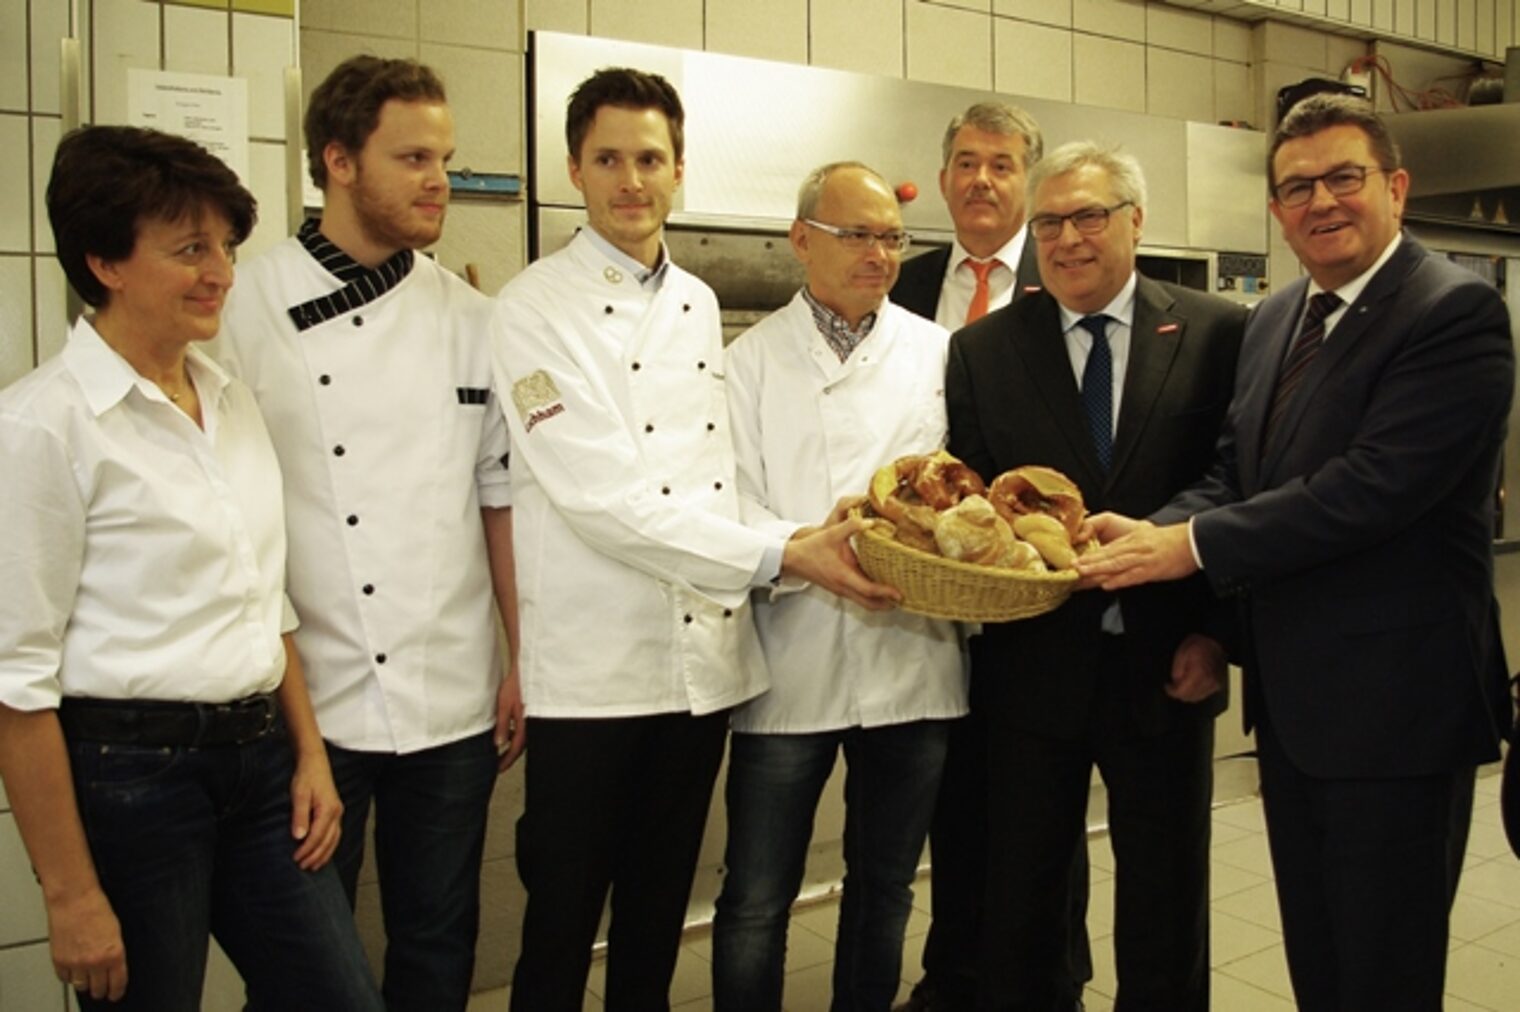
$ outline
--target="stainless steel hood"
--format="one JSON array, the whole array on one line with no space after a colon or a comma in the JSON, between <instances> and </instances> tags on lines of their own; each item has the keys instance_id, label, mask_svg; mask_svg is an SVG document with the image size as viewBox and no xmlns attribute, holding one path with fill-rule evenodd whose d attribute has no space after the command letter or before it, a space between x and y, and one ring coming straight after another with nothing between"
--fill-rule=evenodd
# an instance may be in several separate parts
<instances>
[{"instance_id":1,"label":"stainless steel hood","mask_svg":"<svg viewBox=\"0 0 1520 1012\"><path fill-rule=\"evenodd\" d=\"M1492 105L1413 112L1385 117L1390 131L1402 150L1403 161L1411 176L1409 218L1419 220L1465 223L1477 227L1520 231L1520 102Z\"/></svg>"}]
</instances>

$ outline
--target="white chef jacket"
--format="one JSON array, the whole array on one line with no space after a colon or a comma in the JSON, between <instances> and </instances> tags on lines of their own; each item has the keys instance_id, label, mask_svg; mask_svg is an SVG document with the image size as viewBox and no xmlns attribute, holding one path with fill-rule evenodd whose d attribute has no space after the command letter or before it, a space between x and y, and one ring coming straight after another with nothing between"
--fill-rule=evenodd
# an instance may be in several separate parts
<instances>
[{"instance_id":1,"label":"white chef jacket","mask_svg":"<svg viewBox=\"0 0 1520 1012\"><path fill-rule=\"evenodd\" d=\"M253 389L273 437L286 477L286 509L290 540L288 590L302 623L296 637L323 737L349 749L408 753L458 740L491 727L501 665L494 615L495 603L479 509L510 505L506 434L492 389L487 328L491 302L446 270L419 254L405 278L378 298L298 332L288 309L344 287L294 237L242 266L226 307L219 344L225 363Z\"/></svg>"},{"instance_id":2,"label":"white chef jacket","mask_svg":"<svg viewBox=\"0 0 1520 1012\"><path fill-rule=\"evenodd\" d=\"M802 293L739 337L727 350L728 385L740 490L747 522L787 535L803 524L819 522L840 497L864 493L876 468L906 454L928 453L943 446L947 431L944 385L948 333L941 327L885 300L871 332L842 364L821 335ZM872 612L813 585L797 593L779 593L754 605L755 618L771 676L771 690L735 711L733 729L751 733L802 733L960 716L967 712L967 690L957 625L900 611Z\"/></svg>"},{"instance_id":3,"label":"white chef jacket","mask_svg":"<svg viewBox=\"0 0 1520 1012\"><path fill-rule=\"evenodd\" d=\"M81 317L60 354L0 393L0 604L0 702L23 712L56 708L63 696L170 701L225 702L278 688L286 664L281 632L294 624L282 593L285 539L278 460L250 392L194 347L187 351L188 371L199 397L204 431L116 352Z\"/></svg>"},{"instance_id":4,"label":"white chef jacket","mask_svg":"<svg viewBox=\"0 0 1520 1012\"><path fill-rule=\"evenodd\" d=\"M522 646L519 660L527 712L544 717L615 717L686 711L701 714L732 706L765 689L765 664L749 614L748 591L767 550L783 541L740 524L722 364L722 343L716 298L707 286L672 263L656 291L649 291L582 232L565 249L534 263L505 286L498 297L494 339L496 379L505 401L514 451L514 530Z\"/></svg>"}]
</instances>

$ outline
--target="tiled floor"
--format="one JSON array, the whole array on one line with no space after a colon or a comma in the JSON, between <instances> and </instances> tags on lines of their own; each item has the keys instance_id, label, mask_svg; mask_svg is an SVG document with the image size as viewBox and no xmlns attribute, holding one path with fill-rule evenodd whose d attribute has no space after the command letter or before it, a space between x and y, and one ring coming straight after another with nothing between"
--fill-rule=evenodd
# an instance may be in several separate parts
<instances>
[{"instance_id":1,"label":"tiled floor","mask_svg":"<svg viewBox=\"0 0 1520 1012\"><path fill-rule=\"evenodd\" d=\"M1214 810L1212 904L1213 1007L1221 1012L1285 1012L1293 1009L1259 800L1248 800ZM1500 822L1497 769L1489 768L1480 777L1462 887L1453 913L1446 1012L1511 1012L1520 1007L1520 863L1508 849ZM808 907L793 916L787 964L786 1007L793 1012L827 1010L836 907L831 901ZM1089 923L1094 945L1095 975L1085 996L1088 1012L1111 1012L1115 983L1111 944L1114 862L1105 835L1091 840L1092 892ZM692 932L684 943L671 994L673 1007L684 1010L710 1010L710 939L705 932ZM904 958L904 976L915 979L928 920L929 888L926 878L918 884ZM499 1012L507 1007L507 991L477 993L468 1012ZM601 962L594 964L585 1009L600 1011Z\"/></svg>"}]
</instances>

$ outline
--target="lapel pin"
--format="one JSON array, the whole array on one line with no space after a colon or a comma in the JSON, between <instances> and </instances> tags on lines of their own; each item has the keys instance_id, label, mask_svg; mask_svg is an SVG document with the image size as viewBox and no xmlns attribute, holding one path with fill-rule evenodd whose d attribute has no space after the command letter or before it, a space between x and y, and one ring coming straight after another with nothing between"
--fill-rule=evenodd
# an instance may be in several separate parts
<instances>
[{"instance_id":1,"label":"lapel pin","mask_svg":"<svg viewBox=\"0 0 1520 1012\"><path fill-rule=\"evenodd\" d=\"M1166 334L1175 332L1179 329L1179 325L1175 323L1168 323L1157 327L1156 333L1161 334Z\"/></svg>"},{"instance_id":2,"label":"lapel pin","mask_svg":"<svg viewBox=\"0 0 1520 1012\"><path fill-rule=\"evenodd\" d=\"M1022 290L1026 294L1031 294L1039 292L1042 290L1042 286L1036 285L1025 285Z\"/></svg>"},{"instance_id":3,"label":"lapel pin","mask_svg":"<svg viewBox=\"0 0 1520 1012\"><path fill-rule=\"evenodd\" d=\"M609 266L604 269L604 276L607 281L614 284L619 284L623 279L622 273L614 267Z\"/></svg>"}]
</instances>

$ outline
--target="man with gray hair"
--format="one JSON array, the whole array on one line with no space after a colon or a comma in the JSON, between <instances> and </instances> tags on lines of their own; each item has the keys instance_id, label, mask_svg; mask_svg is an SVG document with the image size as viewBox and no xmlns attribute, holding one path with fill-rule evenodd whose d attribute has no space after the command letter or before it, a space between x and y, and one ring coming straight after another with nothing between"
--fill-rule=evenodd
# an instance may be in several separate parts
<instances>
[{"instance_id":1,"label":"man with gray hair","mask_svg":"<svg viewBox=\"0 0 1520 1012\"><path fill-rule=\"evenodd\" d=\"M1039 287L1040 282L1032 244L1025 242L1025 174L1043 155L1043 137L1036 121L1021 108L999 102L976 103L950 121L942 142L943 159L938 184L955 226L956 238L952 246L929 251L906 262L890 295L893 301L953 331Z\"/></svg>"},{"instance_id":2,"label":"man with gray hair","mask_svg":"<svg viewBox=\"0 0 1520 1012\"><path fill-rule=\"evenodd\" d=\"M970 644L976 707L987 724L987 879L978 1008L1054 1011L1074 1004L1066 963L1071 852L1084 823L1092 768L1096 765L1107 787L1116 881L1114 943L1120 1008L1199 1012L1209 1007L1208 878L1213 717L1223 708L1225 664L1214 596L1202 579L1117 595L1085 591L1040 619L989 625ZM986 476L1029 463L1057 468L1078 483L1088 507L1144 516L1201 475L1208 464L1232 386L1246 310L1222 299L1142 278L1135 267L1145 208L1144 178L1134 158L1086 143L1064 145L1034 167L1028 183L1029 225L1045 289L959 331L952 339L946 383L951 451Z\"/></svg>"},{"instance_id":3,"label":"man with gray hair","mask_svg":"<svg viewBox=\"0 0 1520 1012\"><path fill-rule=\"evenodd\" d=\"M771 690L734 710L726 796L729 834L713 939L715 1006L722 1010L780 1009L789 909L800 889L818 800L842 749L847 764L844 892L840 909L833 980L833 1008L887 1009L899 989L902 943L912 900L911 887L931 818L951 721L967 712L960 636L955 624L902 612L874 613L817 587L786 581L754 605L754 619L771 677ZM882 462L939 449L945 440L944 369L947 332L886 300L907 241L896 199L881 175L857 162L820 167L803 184L789 238L808 280L791 302L739 337L726 352L727 390L743 519L753 527L782 539L825 516L842 496L858 496Z\"/></svg>"}]
</instances>

